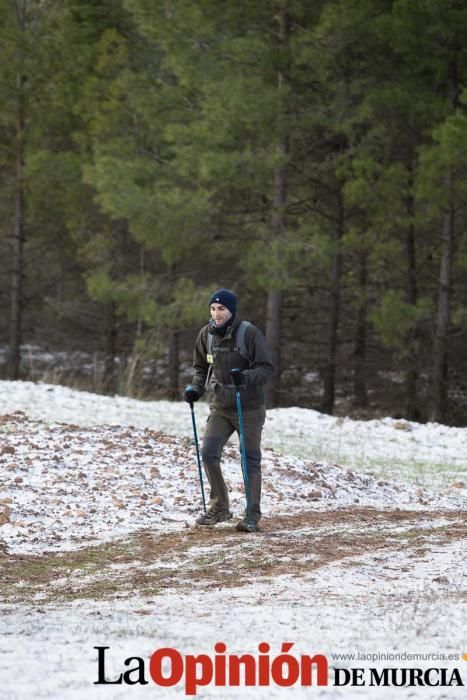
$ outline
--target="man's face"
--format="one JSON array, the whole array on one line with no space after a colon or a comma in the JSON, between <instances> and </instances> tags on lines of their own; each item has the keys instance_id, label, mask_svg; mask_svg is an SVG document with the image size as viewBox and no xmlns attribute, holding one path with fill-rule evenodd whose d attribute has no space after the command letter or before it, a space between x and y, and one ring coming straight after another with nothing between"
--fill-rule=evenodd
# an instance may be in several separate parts
<instances>
[{"instance_id":1,"label":"man's face","mask_svg":"<svg viewBox=\"0 0 467 700\"><path fill-rule=\"evenodd\" d=\"M231 318L232 314L226 307L221 304L217 303L210 304L210 309L211 317L214 321L217 326L221 326L225 323Z\"/></svg>"}]
</instances>

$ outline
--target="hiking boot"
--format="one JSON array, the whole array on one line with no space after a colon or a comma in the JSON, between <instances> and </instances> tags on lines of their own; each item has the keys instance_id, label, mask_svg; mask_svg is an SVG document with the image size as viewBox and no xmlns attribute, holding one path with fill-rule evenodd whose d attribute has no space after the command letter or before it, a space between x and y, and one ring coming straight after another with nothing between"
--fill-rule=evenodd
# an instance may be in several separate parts
<instances>
[{"instance_id":1,"label":"hiking boot","mask_svg":"<svg viewBox=\"0 0 467 700\"><path fill-rule=\"evenodd\" d=\"M258 532L259 528L258 523L250 522L250 523L245 519L241 519L236 525L236 530L240 532L249 533Z\"/></svg>"},{"instance_id":2,"label":"hiking boot","mask_svg":"<svg viewBox=\"0 0 467 700\"><path fill-rule=\"evenodd\" d=\"M221 522L227 521L233 517L232 512L226 510L218 511L210 510L205 513L201 513L196 520L196 524L203 525L214 525Z\"/></svg>"}]
</instances>

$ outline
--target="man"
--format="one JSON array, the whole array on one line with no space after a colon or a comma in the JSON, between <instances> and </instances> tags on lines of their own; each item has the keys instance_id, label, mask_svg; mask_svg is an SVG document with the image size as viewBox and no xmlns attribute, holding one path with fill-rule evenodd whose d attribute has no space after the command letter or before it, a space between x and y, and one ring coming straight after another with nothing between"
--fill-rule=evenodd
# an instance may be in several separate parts
<instances>
[{"instance_id":1,"label":"man","mask_svg":"<svg viewBox=\"0 0 467 700\"><path fill-rule=\"evenodd\" d=\"M221 471L220 462L224 446L234 431L240 432L236 398L236 385L239 385L242 407L249 491L250 519L245 515L236 525L237 530L244 532L257 531L261 513L261 436L266 414L263 387L272 375L273 367L266 341L260 330L253 325L239 319L236 314L237 300L235 293L226 289L219 289L212 294L208 303L212 320L201 329L195 344L194 357L194 375L192 384L185 388L184 397L187 402L192 403L201 397L209 383L214 383L214 392L202 447L202 461L209 480L211 491L207 512L200 515L196 522L201 525L212 525L232 518L229 503L228 491ZM235 382L231 370L241 370L235 374Z\"/></svg>"}]
</instances>

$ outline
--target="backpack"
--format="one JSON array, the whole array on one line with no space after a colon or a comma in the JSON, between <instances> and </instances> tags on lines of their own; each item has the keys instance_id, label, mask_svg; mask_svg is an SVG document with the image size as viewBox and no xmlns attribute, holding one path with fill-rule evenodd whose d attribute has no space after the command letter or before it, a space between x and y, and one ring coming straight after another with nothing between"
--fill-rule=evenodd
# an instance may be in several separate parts
<instances>
[{"instance_id":1,"label":"backpack","mask_svg":"<svg viewBox=\"0 0 467 700\"><path fill-rule=\"evenodd\" d=\"M250 358L246 347L245 338L245 334L248 327L252 325L249 321L242 320L237 328L235 338L236 345L232 348L217 348L217 352L237 352L244 358L250 361ZM209 366L208 373L206 378L205 387L207 387L210 381L214 363L214 359L212 354L214 335L208 332L207 343L207 355Z\"/></svg>"}]
</instances>

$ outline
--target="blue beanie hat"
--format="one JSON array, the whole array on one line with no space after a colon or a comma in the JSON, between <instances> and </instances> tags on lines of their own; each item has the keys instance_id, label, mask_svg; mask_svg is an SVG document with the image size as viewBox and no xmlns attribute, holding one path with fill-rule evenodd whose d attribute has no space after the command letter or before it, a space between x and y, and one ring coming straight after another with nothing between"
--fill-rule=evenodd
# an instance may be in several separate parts
<instances>
[{"instance_id":1,"label":"blue beanie hat","mask_svg":"<svg viewBox=\"0 0 467 700\"><path fill-rule=\"evenodd\" d=\"M219 303L226 307L233 315L236 313L237 299L236 295L231 291L223 288L214 292L209 299L208 306L214 303Z\"/></svg>"}]
</instances>

